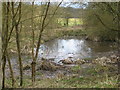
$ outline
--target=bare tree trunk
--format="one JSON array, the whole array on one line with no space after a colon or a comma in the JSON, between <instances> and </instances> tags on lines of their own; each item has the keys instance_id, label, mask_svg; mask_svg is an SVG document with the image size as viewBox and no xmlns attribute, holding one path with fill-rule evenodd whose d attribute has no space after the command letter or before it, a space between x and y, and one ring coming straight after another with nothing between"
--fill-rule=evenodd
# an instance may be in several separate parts
<instances>
[{"instance_id":1,"label":"bare tree trunk","mask_svg":"<svg viewBox=\"0 0 120 90\"><path fill-rule=\"evenodd\" d=\"M23 74L22 65L21 54L20 50L21 52L20 47L20 43L19 36L18 25L15 26L16 32L16 41L18 54L19 65L20 69L20 86L22 86L23 80Z\"/></svg>"},{"instance_id":2,"label":"bare tree trunk","mask_svg":"<svg viewBox=\"0 0 120 90\"><path fill-rule=\"evenodd\" d=\"M5 88L5 69L7 54L7 49L9 41L11 37L12 33L13 30L15 25L18 27L18 25L20 21L21 15L20 17L21 11L21 5L19 5L16 12L14 14L14 2L12 2L11 6L12 4L12 10L11 8L13 16L12 19L12 23L15 23L13 24L12 25L9 35L8 33L10 28L9 25L10 21L9 20L10 4L8 1L7 3L3 3L2 7L3 5L2 12L3 10L2 17L3 15L2 22L2 63L3 61L2 66L2 72L3 76L2 81L2 88ZM13 74L12 67L10 62L10 58L9 60L8 58L8 63L10 67L11 70L9 71ZM18 22L15 21L15 17L17 16L18 10L19 12L19 17ZM14 77L12 74L12 78L14 78ZM14 79L12 81L14 82ZM9 58L9 56L7 57ZM14 83L12 84L14 85Z\"/></svg>"},{"instance_id":3,"label":"bare tree trunk","mask_svg":"<svg viewBox=\"0 0 120 90\"><path fill-rule=\"evenodd\" d=\"M0 14L1 12L0 17L0 35L1 37L2 29L2 3L0 3ZM0 72L2 72L2 62L1 60L2 56L1 58L2 50L2 42L0 37ZM0 81L0 90L2 87L2 73L0 73L0 78L1 76Z\"/></svg>"},{"instance_id":4,"label":"bare tree trunk","mask_svg":"<svg viewBox=\"0 0 120 90\"><path fill-rule=\"evenodd\" d=\"M5 46L4 48L4 40L5 36L4 38L5 26L5 21L6 7L6 3L3 3L2 6L2 12L3 10L2 14L3 18L2 16L2 88L6 87L5 86L5 65L6 57L5 59L3 55L5 54L3 54Z\"/></svg>"},{"instance_id":5,"label":"bare tree trunk","mask_svg":"<svg viewBox=\"0 0 120 90\"><path fill-rule=\"evenodd\" d=\"M34 18L33 20L34 12L34 2L32 2L32 17L31 21L32 27L32 58L33 60L31 64L32 68L32 82L35 82L35 77L34 79L35 76L35 72L34 74L35 70L35 65L34 52Z\"/></svg>"},{"instance_id":6,"label":"bare tree trunk","mask_svg":"<svg viewBox=\"0 0 120 90\"><path fill-rule=\"evenodd\" d=\"M2 32L3 30L2 35L2 43L3 41L2 46L2 54L3 66L2 67L3 75L2 88L5 88L5 73L6 59L6 54L8 43L8 39L7 41L8 35L9 23L8 19L9 21L9 7L10 5L8 1L7 3L3 3L3 11L4 9L3 16L3 21L4 19L3 25Z\"/></svg>"},{"instance_id":7,"label":"bare tree trunk","mask_svg":"<svg viewBox=\"0 0 120 90\"><path fill-rule=\"evenodd\" d=\"M119 32L120 28L120 16L119 14L118 16L118 57L119 57L117 61L118 65L118 87L120 87L120 30ZM120 14L120 2L118 2L118 13Z\"/></svg>"},{"instance_id":8,"label":"bare tree trunk","mask_svg":"<svg viewBox=\"0 0 120 90\"><path fill-rule=\"evenodd\" d=\"M43 30L44 32L44 27L45 21L47 17L48 12L50 4L50 2L48 2L47 8L45 14L45 15L43 19L41 29L39 33L39 37L38 41L37 46L35 57L35 61L37 58L39 49L41 42L40 43L42 34Z\"/></svg>"},{"instance_id":9,"label":"bare tree trunk","mask_svg":"<svg viewBox=\"0 0 120 90\"><path fill-rule=\"evenodd\" d=\"M44 14L43 21L41 18L42 22L41 29L40 29L38 43L37 44L37 48L35 53L35 57L34 55L33 51L34 53L34 46L32 48L32 52L33 62L31 63L32 67L32 82L35 82L35 74L36 70L35 72L36 61L38 56L39 49L41 42L42 32L43 32L45 27L50 23L52 18L51 18L49 22L45 25L45 21L47 17L50 4L50 2L48 2L47 7L45 11L45 16ZM32 21L31 19L32 25L32 31L33 41L32 45L34 45L34 35L33 24L33 17L34 19L33 14L33 10L32 12ZM59 4L55 10L55 11L52 15L53 18L58 8L62 2L63 0L59 3ZM33 1L32 5L32 9L33 9L34 3ZM33 56L34 56L34 57L33 58Z\"/></svg>"},{"instance_id":10,"label":"bare tree trunk","mask_svg":"<svg viewBox=\"0 0 120 90\"><path fill-rule=\"evenodd\" d=\"M23 74L22 63L21 56L20 43L19 36L18 25L15 26L16 30L16 41L18 54L19 65L20 69L20 86L22 86L23 80Z\"/></svg>"},{"instance_id":11,"label":"bare tree trunk","mask_svg":"<svg viewBox=\"0 0 120 90\"><path fill-rule=\"evenodd\" d=\"M14 19L13 21L15 24L16 37L16 41L18 54L18 58L20 71L20 86L22 86L23 82L23 68L21 56L20 42L19 37L19 28L18 30L19 23L21 19L21 4L23 3L19 2L19 7L18 5L19 9L18 7L19 11L19 19L17 20ZM14 10L14 3L12 1L12 11L13 15L15 15Z\"/></svg>"},{"instance_id":12,"label":"bare tree trunk","mask_svg":"<svg viewBox=\"0 0 120 90\"><path fill-rule=\"evenodd\" d=\"M20 43L19 36L18 25L15 26L16 32L16 41L18 54L19 65L20 69L20 86L22 86L23 80L23 76L22 63L21 56Z\"/></svg>"},{"instance_id":13,"label":"bare tree trunk","mask_svg":"<svg viewBox=\"0 0 120 90\"><path fill-rule=\"evenodd\" d=\"M66 26L68 26L69 22L69 18L67 16L66 18Z\"/></svg>"},{"instance_id":14,"label":"bare tree trunk","mask_svg":"<svg viewBox=\"0 0 120 90\"><path fill-rule=\"evenodd\" d=\"M7 58L8 62L11 75L12 83L12 87L14 87L15 81L13 71L12 67L8 53L8 51L5 53L7 54Z\"/></svg>"},{"instance_id":15,"label":"bare tree trunk","mask_svg":"<svg viewBox=\"0 0 120 90\"><path fill-rule=\"evenodd\" d=\"M38 56L39 48L41 43L41 39L42 33L44 29L44 26L45 22L48 12L50 4L50 3L49 1L46 9L45 15L43 19L41 29L39 33L39 37L37 45L36 54L35 52L34 61L30 64L32 64L32 69L33 79L32 79L34 83L35 79L35 72L36 74L35 68L36 64L36 60Z\"/></svg>"},{"instance_id":16,"label":"bare tree trunk","mask_svg":"<svg viewBox=\"0 0 120 90\"><path fill-rule=\"evenodd\" d=\"M5 72L6 60L6 56L4 56L2 57L3 61L3 66L2 67L3 77L2 84L2 88L5 88Z\"/></svg>"}]
</instances>

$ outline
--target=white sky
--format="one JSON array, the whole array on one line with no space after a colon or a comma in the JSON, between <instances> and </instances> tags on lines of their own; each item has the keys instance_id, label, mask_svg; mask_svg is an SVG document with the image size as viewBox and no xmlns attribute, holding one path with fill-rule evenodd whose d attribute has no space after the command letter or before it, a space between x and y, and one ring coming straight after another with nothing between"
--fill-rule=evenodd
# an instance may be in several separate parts
<instances>
[{"instance_id":1,"label":"white sky","mask_svg":"<svg viewBox=\"0 0 120 90\"><path fill-rule=\"evenodd\" d=\"M34 2L32 1L41 2L50 2L48 1L53 2L61 2L61 0L0 0L0 2L9 2L7 1L12 2L21 2L19 1L26 2ZM87 2L85 1L90 2L119 2L120 0L63 0L63 2Z\"/></svg>"}]
</instances>

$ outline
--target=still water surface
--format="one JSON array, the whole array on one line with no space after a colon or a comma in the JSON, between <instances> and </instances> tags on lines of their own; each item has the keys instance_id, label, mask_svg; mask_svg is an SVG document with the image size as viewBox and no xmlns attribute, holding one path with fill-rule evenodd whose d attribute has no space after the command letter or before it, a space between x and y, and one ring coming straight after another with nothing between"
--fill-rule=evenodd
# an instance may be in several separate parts
<instances>
[{"instance_id":1,"label":"still water surface","mask_svg":"<svg viewBox=\"0 0 120 90\"><path fill-rule=\"evenodd\" d=\"M78 58L82 59L87 58L91 58L95 57L104 56L106 53L115 51L116 50L117 50L116 44L112 42L98 42L86 41L85 39L81 38L70 38L64 39L65 38L61 39L58 39L52 40L41 45L40 47L39 54L39 58L54 58L57 63L60 60L68 58L78 59Z\"/></svg>"}]
</instances>

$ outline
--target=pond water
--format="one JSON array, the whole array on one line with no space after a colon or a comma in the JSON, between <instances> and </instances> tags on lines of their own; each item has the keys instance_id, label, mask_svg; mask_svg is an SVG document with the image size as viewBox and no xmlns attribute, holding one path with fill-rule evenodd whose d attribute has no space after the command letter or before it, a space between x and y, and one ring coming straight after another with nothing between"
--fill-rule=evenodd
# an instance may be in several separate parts
<instances>
[{"instance_id":1,"label":"pond water","mask_svg":"<svg viewBox=\"0 0 120 90\"><path fill-rule=\"evenodd\" d=\"M117 45L115 43L111 42L97 42L87 41L83 38L76 38L70 37L72 38L68 37L70 38L66 38L56 39L52 40L41 45L39 51L37 63L39 63L41 61L40 58L54 59L54 62L59 64L63 64L58 61L69 58L70 59L75 60L79 58L80 59L86 59L91 58L89 59L99 57L106 56L112 53L113 54L117 51L117 47L116 47ZM15 76L19 76L19 64L17 56L16 55L12 57L11 63L15 72ZM31 58L25 55L22 55L22 58L24 66L26 65L30 65L32 61ZM44 72L46 76L47 78L47 76L51 77L56 73L51 72L50 75L49 75L47 71ZM7 63L6 76L6 77L10 76L8 64ZM24 73L26 75L31 75L31 70L29 69L30 70L25 70ZM59 72L66 72L66 68L65 70ZM88 67L86 66L82 66L83 68ZM59 71L58 69L57 73ZM70 66L72 66L71 64ZM69 68L69 65L68 66ZM39 75L38 76L39 78Z\"/></svg>"},{"instance_id":2,"label":"pond water","mask_svg":"<svg viewBox=\"0 0 120 90\"><path fill-rule=\"evenodd\" d=\"M62 60L68 58L72 58L74 60L80 58L78 59L92 58L96 57L103 56L109 52L115 53L113 52L117 50L117 46L116 48L117 45L113 42L97 42L87 41L83 38L62 38L60 39L55 39L45 43L46 44L42 44L40 47L39 54L39 58L43 58L41 57L49 59L51 58L55 59L55 62L59 62L59 60Z\"/></svg>"}]
</instances>

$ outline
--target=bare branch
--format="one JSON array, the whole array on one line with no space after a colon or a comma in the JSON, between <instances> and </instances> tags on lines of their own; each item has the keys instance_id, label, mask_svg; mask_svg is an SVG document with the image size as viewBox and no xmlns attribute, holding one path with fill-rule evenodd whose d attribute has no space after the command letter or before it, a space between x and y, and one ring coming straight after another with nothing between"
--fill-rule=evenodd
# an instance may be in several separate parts
<instances>
[{"instance_id":1,"label":"bare branch","mask_svg":"<svg viewBox=\"0 0 120 90\"><path fill-rule=\"evenodd\" d=\"M112 28L109 28L108 26L104 24L100 17L96 14L94 14L104 27L108 29L109 30L115 31L117 32L120 31Z\"/></svg>"},{"instance_id":2,"label":"bare branch","mask_svg":"<svg viewBox=\"0 0 120 90\"><path fill-rule=\"evenodd\" d=\"M45 27L50 23L54 16L59 7L63 1L64 0L62 0L57 7L54 12L51 18L48 23L43 27Z\"/></svg>"}]
</instances>

